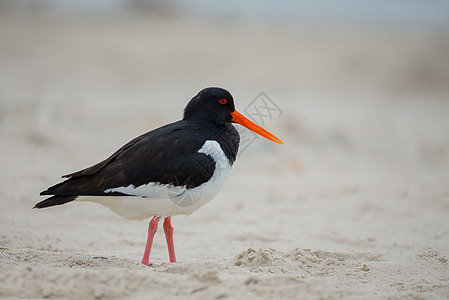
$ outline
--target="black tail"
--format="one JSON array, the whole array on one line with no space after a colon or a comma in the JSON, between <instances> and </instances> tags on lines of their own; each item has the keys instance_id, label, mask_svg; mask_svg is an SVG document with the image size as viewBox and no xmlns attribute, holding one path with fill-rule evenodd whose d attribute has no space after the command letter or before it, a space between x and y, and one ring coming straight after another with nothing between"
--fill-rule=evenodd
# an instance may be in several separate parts
<instances>
[{"instance_id":1,"label":"black tail","mask_svg":"<svg viewBox=\"0 0 449 300\"><path fill-rule=\"evenodd\" d=\"M55 195L40 202L35 205L34 208L44 208L52 206L61 205L74 200L78 197L76 196L63 196Z\"/></svg>"}]
</instances>

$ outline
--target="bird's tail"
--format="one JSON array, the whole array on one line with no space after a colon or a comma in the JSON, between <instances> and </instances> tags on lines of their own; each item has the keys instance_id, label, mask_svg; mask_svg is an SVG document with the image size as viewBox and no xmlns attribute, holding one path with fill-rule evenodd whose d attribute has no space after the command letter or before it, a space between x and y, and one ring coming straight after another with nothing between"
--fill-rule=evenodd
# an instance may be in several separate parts
<instances>
[{"instance_id":1,"label":"bird's tail","mask_svg":"<svg viewBox=\"0 0 449 300\"><path fill-rule=\"evenodd\" d=\"M44 208L52 206L61 205L74 200L78 197L76 195L72 196L65 196L55 195L40 202L36 204L33 208Z\"/></svg>"}]
</instances>

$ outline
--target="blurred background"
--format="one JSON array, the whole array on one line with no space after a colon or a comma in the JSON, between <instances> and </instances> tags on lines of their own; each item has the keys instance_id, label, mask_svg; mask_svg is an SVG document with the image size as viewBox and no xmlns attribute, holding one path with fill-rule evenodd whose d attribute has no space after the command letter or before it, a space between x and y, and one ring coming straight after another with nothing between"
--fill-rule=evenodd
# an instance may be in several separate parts
<instances>
[{"instance_id":1,"label":"blurred background","mask_svg":"<svg viewBox=\"0 0 449 300\"><path fill-rule=\"evenodd\" d=\"M51 1L1 0L0 5L0 119L2 130L18 130L19 139L26 137L33 145L44 146L55 142L59 148L68 142L60 139L66 137L77 143L67 148L86 147L76 140L86 138L87 131L98 130L101 134L90 134L96 139L103 134L120 145L129 135L131 126L138 133L180 117L184 105L197 91L207 86L220 86L231 90L241 111L263 90L284 112L283 117L269 125L273 128L289 133L292 139L309 138L349 145L351 132L344 128L348 115L366 123L360 125L365 140L379 135L376 147L381 148L402 137L374 131L395 130L392 124L375 129L370 122L376 122L390 114L393 122L397 118L414 119L409 106L423 106L417 110L429 117L419 123L435 122L434 114L446 114L449 91L449 2L443 0L345 1L232 1L218 4L205 1L153 1L141 0ZM428 159L445 159L445 133L436 142L423 150ZM328 131L309 132L320 126L328 126Z\"/></svg>"},{"instance_id":2,"label":"blurred background","mask_svg":"<svg viewBox=\"0 0 449 300\"><path fill-rule=\"evenodd\" d=\"M336 180L343 168L349 175L347 182L378 169L379 177L422 175L422 170L443 172L447 170L449 158L449 2L444 0L342 1L231 1L216 4L205 1L148 1L144 0L86 1L2 1L0 5L0 123L2 168L0 196L26 199L57 179L59 175L91 164L103 158L133 137L166 123L179 119L187 101L205 86L222 86L234 95L238 109L249 114L259 94L264 92L278 112L264 121L264 126L284 140L286 146L280 147L260 139L240 154L248 159L241 164L256 173L259 167L283 175L286 179L297 183L309 178ZM23 184L24 179L34 187L10 189Z\"/></svg>"},{"instance_id":3,"label":"blurred background","mask_svg":"<svg viewBox=\"0 0 449 300\"><path fill-rule=\"evenodd\" d=\"M304 171L307 166L315 168L325 155L338 155L353 162L364 152L369 158L392 159L396 162L444 165L448 164L449 60L449 2L444 0L342 1L229 1L225 3L213 3L206 1L153 1L141 0L51 1L1 0L0 5L0 130L4 141L0 147L4 170L17 170L17 176L3 172L3 185L15 184L23 175L23 169L16 167L22 163L36 176L49 176L45 166L58 159L58 174L96 161L136 135L179 118L186 102L205 86L220 86L232 91L239 110L243 111L263 91L279 109L279 113L265 125L286 141L286 146L281 149L265 142L254 143L247 149L250 154L273 150L285 159L286 167Z\"/></svg>"},{"instance_id":4,"label":"blurred background","mask_svg":"<svg viewBox=\"0 0 449 300\"><path fill-rule=\"evenodd\" d=\"M181 118L184 106L198 91L209 86L221 86L233 94L237 109L283 140L285 144L281 146L260 138L245 136L233 173L216 199L189 218L173 218L180 260L209 270L218 260L234 276L232 257L250 247L269 247L284 251L307 248L335 251L371 251L400 259L392 262L390 271L411 263L407 259L430 246L449 257L449 51L449 0L413 0L233 1L59 0L0 0L0 246L4 249L29 249L41 265L43 251L119 256L138 262L146 234L146 224L124 220L98 205L90 203L74 203L46 210L30 210L40 199L38 193L59 180L61 175L76 171L100 161L137 135ZM163 237L158 236L152 260L166 262ZM21 291L33 290L18 285L8 296L36 297ZM366 282L374 282L373 291L391 283L377 283L389 276L373 276ZM404 269L403 274L421 279L421 270ZM45 269L36 278L36 290L45 280ZM426 279L430 290L442 283L430 281L433 275ZM266 114L262 120L253 114L257 110Z\"/></svg>"},{"instance_id":5,"label":"blurred background","mask_svg":"<svg viewBox=\"0 0 449 300\"><path fill-rule=\"evenodd\" d=\"M444 0L342 1L230 1L218 4L205 1L149 1L145 0L85 1L2 1L0 5L0 125L2 166L0 196L29 202L41 189L57 180L58 176L95 163L137 135L180 118L185 104L201 89L208 86L223 86L234 95L237 109L250 116L259 103L256 98L263 92L277 112L262 121L264 126L285 141L282 147L260 139L241 148L241 167L234 172L243 176L256 172L268 180L273 172L279 175L278 181L295 184L316 178L317 183L344 180L350 184L355 178L373 182L372 174L377 174L379 181L416 176L420 177L447 171L449 155L449 2ZM233 182L250 188L251 183L241 179ZM11 188L23 185L25 179L29 187ZM251 142L254 137L250 136L243 140Z\"/></svg>"}]
</instances>

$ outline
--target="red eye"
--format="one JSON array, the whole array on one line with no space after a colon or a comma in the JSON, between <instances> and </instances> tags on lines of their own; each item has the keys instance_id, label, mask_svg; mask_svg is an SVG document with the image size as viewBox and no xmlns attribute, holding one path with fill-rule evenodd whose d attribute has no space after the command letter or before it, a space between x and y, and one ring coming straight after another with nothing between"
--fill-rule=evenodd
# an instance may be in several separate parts
<instances>
[{"instance_id":1,"label":"red eye","mask_svg":"<svg viewBox=\"0 0 449 300\"><path fill-rule=\"evenodd\" d=\"M220 99L219 102L221 104L226 104L227 102L227 100L223 98L224 99Z\"/></svg>"}]
</instances>

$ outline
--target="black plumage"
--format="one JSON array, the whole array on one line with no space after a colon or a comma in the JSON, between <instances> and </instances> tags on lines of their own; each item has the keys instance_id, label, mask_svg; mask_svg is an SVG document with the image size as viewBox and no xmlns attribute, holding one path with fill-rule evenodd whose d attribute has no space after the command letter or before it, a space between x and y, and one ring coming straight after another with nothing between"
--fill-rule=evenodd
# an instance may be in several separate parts
<instances>
[{"instance_id":1,"label":"black plumage","mask_svg":"<svg viewBox=\"0 0 449 300\"><path fill-rule=\"evenodd\" d=\"M217 141L231 164L235 161L239 143L239 134L231 124L230 113L235 110L232 97L226 90L215 88L209 88L203 90L191 100L185 109L183 119L174 123L166 125L135 138L102 162L77 172L63 176L68 179L49 188L40 194L53 196L38 203L34 208L40 208L63 204L71 201L80 196L120 196L124 194L118 192L104 193L108 189L133 185L135 187L152 182L177 186L184 186L188 189L194 188L208 181L214 173L215 167L215 161L208 155L198 152L207 140L213 140ZM225 105L218 103L217 99L228 99Z\"/></svg>"}]
</instances>

